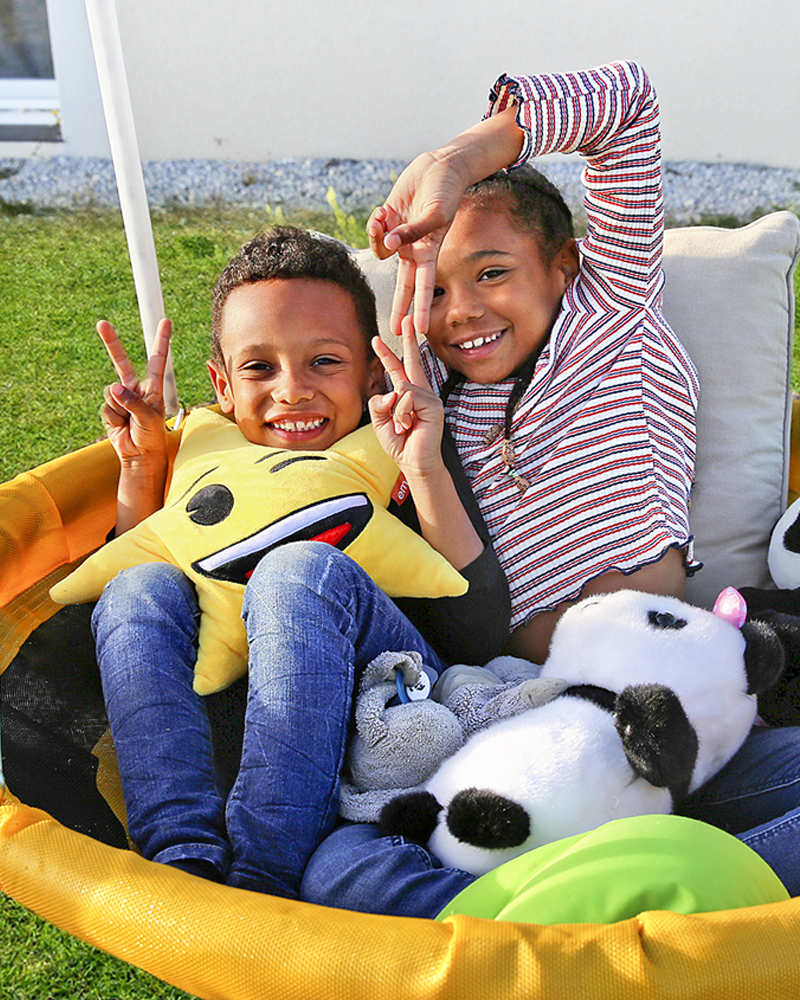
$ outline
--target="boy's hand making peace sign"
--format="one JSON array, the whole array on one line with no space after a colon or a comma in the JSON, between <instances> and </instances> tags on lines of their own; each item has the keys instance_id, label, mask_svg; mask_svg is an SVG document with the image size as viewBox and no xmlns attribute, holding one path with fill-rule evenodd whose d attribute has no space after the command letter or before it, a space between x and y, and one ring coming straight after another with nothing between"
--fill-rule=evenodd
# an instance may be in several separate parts
<instances>
[{"instance_id":1,"label":"boy's hand making peace sign","mask_svg":"<svg viewBox=\"0 0 800 1000\"><path fill-rule=\"evenodd\" d=\"M120 461L121 471L118 495L117 535L127 530L162 506L168 467L168 455L163 386L171 333L171 321L163 319L159 324L145 377L140 380L113 326L104 320L97 323L97 329L120 380L106 387L101 415L107 436Z\"/></svg>"},{"instance_id":2,"label":"boy's hand making peace sign","mask_svg":"<svg viewBox=\"0 0 800 1000\"><path fill-rule=\"evenodd\" d=\"M140 380L113 326L105 320L98 322L97 329L117 373L120 382L106 386L101 416L107 435L122 464L133 462L150 454L166 453L165 410L163 396L163 383L171 334L171 322L165 319L158 326L153 351L148 361L146 377Z\"/></svg>"}]
</instances>

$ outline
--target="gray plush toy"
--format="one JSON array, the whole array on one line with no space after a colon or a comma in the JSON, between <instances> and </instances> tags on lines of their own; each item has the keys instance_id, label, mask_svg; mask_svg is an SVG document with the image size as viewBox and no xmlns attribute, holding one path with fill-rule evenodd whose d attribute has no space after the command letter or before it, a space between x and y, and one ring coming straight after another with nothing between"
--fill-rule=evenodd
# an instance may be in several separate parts
<instances>
[{"instance_id":1,"label":"gray plush toy","mask_svg":"<svg viewBox=\"0 0 800 1000\"><path fill-rule=\"evenodd\" d=\"M547 702L565 689L567 683L555 678L538 678L541 667L515 657L498 657L484 668L464 665L453 666L440 675L431 696L397 704L397 671L402 671L401 683L408 689L425 688L425 673L419 653L387 651L374 659L363 671L355 712L356 733L349 745L341 791L340 814L346 819L358 822L377 822L383 806L401 791L419 789L445 760L459 750L468 737L491 724Z\"/></svg>"}]
</instances>

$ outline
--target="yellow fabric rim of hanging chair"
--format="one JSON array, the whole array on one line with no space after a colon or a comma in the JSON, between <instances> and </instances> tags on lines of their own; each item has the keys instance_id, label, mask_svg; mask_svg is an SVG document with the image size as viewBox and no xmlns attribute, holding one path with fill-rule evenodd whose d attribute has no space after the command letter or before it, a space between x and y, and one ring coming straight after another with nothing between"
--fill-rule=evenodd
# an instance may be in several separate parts
<instances>
[{"instance_id":1,"label":"yellow fabric rim of hanging chair","mask_svg":"<svg viewBox=\"0 0 800 1000\"><path fill-rule=\"evenodd\" d=\"M687 916L656 910L613 924L538 925L455 916L441 922L350 913L219 886L106 845L64 827L43 812L15 801L9 792L0 804L0 889L26 907L70 933L202 998L236 1000L264 997L358 1000L378 997L531 1000L572 1000L577 994L597 1000L748 996L784 998L794 995L800 982L800 899L747 908ZM0 673L30 632L56 610L47 596L48 584L103 541L113 521L116 460L105 442L62 458L0 487Z\"/></svg>"},{"instance_id":2,"label":"yellow fabric rim of hanging chair","mask_svg":"<svg viewBox=\"0 0 800 1000\"><path fill-rule=\"evenodd\" d=\"M267 997L372 1000L377 996L415 998L482 998L572 1000L577 994L594 1000L748 996L791 997L800 981L800 900L692 916L656 910L610 925L585 924L546 926L456 916L441 922L359 914L274 898L209 883L168 867L145 861L133 852L114 849L63 827L39 810L10 803L0 807L0 888L25 906L70 933L202 998L236 1000Z\"/></svg>"}]
</instances>

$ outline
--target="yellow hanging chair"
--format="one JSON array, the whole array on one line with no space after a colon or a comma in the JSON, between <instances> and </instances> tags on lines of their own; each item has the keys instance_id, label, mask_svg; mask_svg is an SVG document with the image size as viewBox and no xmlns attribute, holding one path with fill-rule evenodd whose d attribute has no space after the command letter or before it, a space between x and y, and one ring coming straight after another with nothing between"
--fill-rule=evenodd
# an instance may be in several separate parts
<instances>
[{"instance_id":1,"label":"yellow hanging chair","mask_svg":"<svg viewBox=\"0 0 800 1000\"><path fill-rule=\"evenodd\" d=\"M0 889L24 906L76 936L204 999L301 998L356 1000L380 997L527 1000L703 998L755 997L785 1000L800 991L800 899L727 911L685 915L655 910L615 923L546 926L454 916L440 922L349 913L227 888L142 859L127 845L121 796L95 681L75 643L57 643L57 609L47 596L51 585L102 543L114 520L117 459L104 442L20 476L0 488L0 706L7 785L0 800ZM727 584L763 586L766 582L766 544L790 488L790 395L788 387L793 322L792 274L800 245L798 218L782 211L736 231L701 228L667 232L665 311L700 368L703 392L699 423L699 458L692 521L704 570L693 581L690 599L705 605ZM384 314L392 282L391 266L362 255ZM59 615L85 617L67 627L85 633L86 609L61 609Z\"/></svg>"}]
</instances>

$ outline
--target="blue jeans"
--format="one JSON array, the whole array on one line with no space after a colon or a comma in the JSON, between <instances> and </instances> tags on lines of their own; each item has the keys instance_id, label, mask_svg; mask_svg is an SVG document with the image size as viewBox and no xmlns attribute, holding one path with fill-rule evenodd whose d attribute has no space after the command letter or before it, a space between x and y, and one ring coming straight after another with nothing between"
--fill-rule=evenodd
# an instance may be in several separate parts
<instances>
[{"instance_id":1,"label":"blue jeans","mask_svg":"<svg viewBox=\"0 0 800 1000\"><path fill-rule=\"evenodd\" d=\"M759 729L754 729L742 748L716 776L681 804L677 812L711 823L732 833L758 853L771 866L792 896L800 895L800 728ZM334 907L404 916L435 917L454 896L472 882L475 877L458 869L444 867L430 852L399 837L382 837L374 825L342 825L318 847L306 868L300 896L308 901Z\"/></svg>"},{"instance_id":2,"label":"blue jeans","mask_svg":"<svg viewBox=\"0 0 800 1000\"><path fill-rule=\"evenodd\" d=\"M119 763L131 838L146 858L217 878L227 884L293 898L298 896L302 872L315 847L333 830L338 810L340 773L350 732L354 691L363 668L383 650L416 650L437 673L446 666L414 627L353 560L328 544L309 542L283 545L263 558L246 587L242 612L249 641L249 672L241 762L232 788L227 796L216 766L206 703L192 689L197 637L198 610L193 586L180 571L167 564L150 564L125 570L108 585L96 608L93 623L106 705Z\"/></svg>"},{"instance_id":3,"label":"blue jeans","mask_svg":"<svg viewBox=\"0 0 800 1000\"><path fill-rule=\"evenodd\" d=\"M800 895L800 727L773 728L755 727L741 749L719 773L680 804L676 812L705 821L735 835L764 859L779 877L792 897Z\"/></svg>"}]
</instances>

